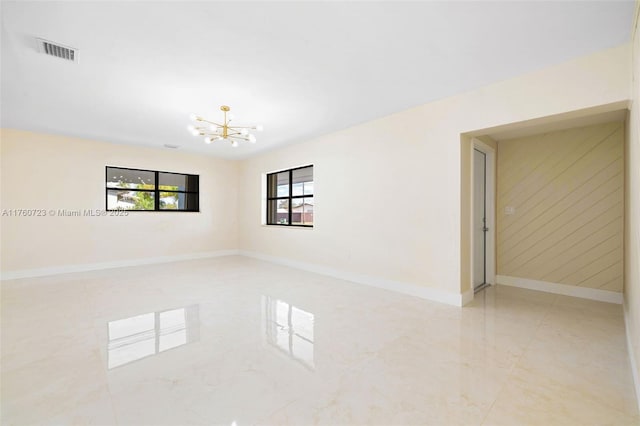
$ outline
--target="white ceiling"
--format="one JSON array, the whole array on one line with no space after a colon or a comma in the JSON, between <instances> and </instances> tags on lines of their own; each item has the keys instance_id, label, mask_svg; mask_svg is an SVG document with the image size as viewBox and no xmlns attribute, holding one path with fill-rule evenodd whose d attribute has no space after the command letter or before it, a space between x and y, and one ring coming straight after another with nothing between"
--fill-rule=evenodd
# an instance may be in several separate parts
<instances>
[{"instance_id":1,"label":"white ceiling","mask_svg":"<svg viewBox=\"0 0 640 426\"><path fill-rule=\"evenodd\" d=\"M7 2L2 0L1 126L163 148L164 143L179 145L181 150L210 154L228 158L243 158L280 145L304 141L310 138L606 48L626 43L630 38L634 1L406 2L147 2ZM221 104L231 105L237 124L263 124L266 131L256 134L259 143L233 148L226 144L207 144L185 131L192 111L214 120L219 118ZM38 53L35 36L79 48L79 63L75 64Z\"/></svg>"}]
</instances>

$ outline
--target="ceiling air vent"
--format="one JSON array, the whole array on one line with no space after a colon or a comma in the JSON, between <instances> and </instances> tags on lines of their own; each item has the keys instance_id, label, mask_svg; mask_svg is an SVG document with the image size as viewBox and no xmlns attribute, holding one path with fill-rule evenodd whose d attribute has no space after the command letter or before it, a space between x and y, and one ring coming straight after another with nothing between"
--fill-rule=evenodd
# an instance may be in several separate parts
<instances>
[{"instance_id":1,"label":"ceiling air vent","mask_svg":"<svg viewBox=\"0 0 640 426\"><path fill-rule=\"evenodd\" d=\"M78 62L78 49L72 47L66 46L43 39L37 38L38 45L39 51L45 54L56 57L66 60L74 62Z\"/></svg>"},{"instance_id":2,"label":"ceiling air vent","mask_svg":"<svg viewBox=\"0 0 640 426\"><path fill-rule=\"evenodd\" d=\"M164 147L171 149L178 149L179 147L179 145L165 144L164 143Z\"/></svg>"}]
</instances>

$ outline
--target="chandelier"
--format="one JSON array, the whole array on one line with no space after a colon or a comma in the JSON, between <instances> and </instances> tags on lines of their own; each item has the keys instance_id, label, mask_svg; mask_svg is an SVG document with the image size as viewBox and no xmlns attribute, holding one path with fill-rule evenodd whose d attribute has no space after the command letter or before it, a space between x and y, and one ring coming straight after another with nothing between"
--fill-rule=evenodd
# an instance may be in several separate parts
<instances>
[{"instance_id":1,"label":"chandelier","mask_svg":"<svg viewBox=\"0 0 640 426\"><path fill-rule=\"evenodd\" d=\"M195 136L204 136L204 142L210 144L216 141L229 141L232 147L237 147L240 141L247 141L251 143L256 143L256 137L248 131L252 130L263 131L262 125L250 126L235 126L229 125L234 118L229 112L231 107L223 105L220 108L224 115L223 123L219 123L205 119L195 114L191 114L190 118L196 122L196 125L192 125L188 126L188 130Z\"/></svg>"}]
</instances>

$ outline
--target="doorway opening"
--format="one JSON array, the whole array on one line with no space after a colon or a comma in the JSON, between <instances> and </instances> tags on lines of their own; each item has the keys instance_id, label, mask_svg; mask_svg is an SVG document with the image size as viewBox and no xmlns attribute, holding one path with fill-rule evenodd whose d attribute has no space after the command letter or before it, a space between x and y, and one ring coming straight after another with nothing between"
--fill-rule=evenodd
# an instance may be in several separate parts
<instances>
[{"instance_id":1,"label":"doorway opening","mask_svg":"<svg viewBox=\"0 0 640 426\"><path fill-rule=\"evenodd\" d=\"M472 257L472 281L474 294L486 287L495 283L495 157L496 151L489 140L484 141L474 138L472 142L473 151L472 168L472 238L473 242Z\"/></svg>"}]
</instances>

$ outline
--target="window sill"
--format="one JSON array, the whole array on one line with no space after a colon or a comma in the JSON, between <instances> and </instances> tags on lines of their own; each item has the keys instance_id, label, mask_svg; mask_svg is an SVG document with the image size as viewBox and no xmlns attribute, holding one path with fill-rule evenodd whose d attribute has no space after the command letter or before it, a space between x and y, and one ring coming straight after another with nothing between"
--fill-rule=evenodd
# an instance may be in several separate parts
<instances>
[{"instance_id":1,"label":"window sill","mask_svg":"<svg viewBox=\"0 0 640 426\"><path fill-rule=\"evenodd\" d=\"M312 230L315 228L312 226L297 226L293 225L289 226L285 225L275 225L261 224L261 227L268 228L272 228L293 229Z\"/></svg>"}]
</instances>

